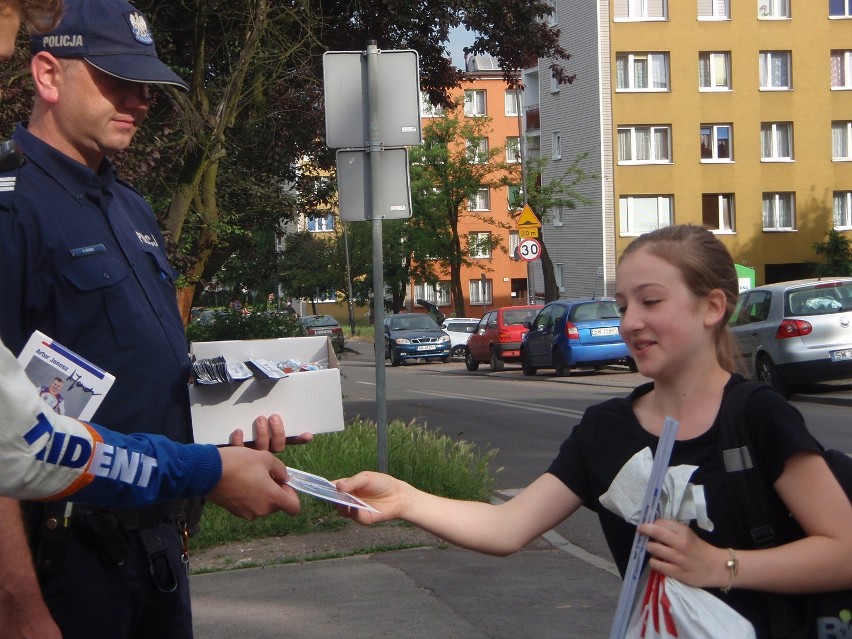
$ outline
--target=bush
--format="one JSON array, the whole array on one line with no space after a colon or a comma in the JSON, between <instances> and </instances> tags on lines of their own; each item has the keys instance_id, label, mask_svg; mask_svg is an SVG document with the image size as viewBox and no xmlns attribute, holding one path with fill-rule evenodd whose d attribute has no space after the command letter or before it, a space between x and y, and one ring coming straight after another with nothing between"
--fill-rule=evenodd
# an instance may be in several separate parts
<instances>
[{"instance_id":1,"label":"bush","mask_svg":"<svg viewBox=\"0 0 852 639\"><path fill-rule=\"evenodd\" d=\"M240 311L228 311L223 310L215 313L211 321L204 322L196 320L190 322L186 331L188 343L195 341L215 341L257 339L302 336L304 333L295 315L286 312L274 311L259 311L244 316Z\"/></svg>"},{"instance_id":2,"label":"bush","mask_svg":"<svg viewBox=\"0 0 852 639\"><path fill-rule=\"evenodd\" d=\"M414 423L395 422L388 424L388 461L390 474L428 492L451 498L481 501L489 501L495 481L488 469L488 463L498 451L478 452L472 444L464 441L456 441ZM295 517L279 513L250 522L235 517L213 504L207 504L201 522L201 531L190 541L194 550L240 540L338 529L349 521L339 516L332 505L302 494L302 512ZM376 425L372 422L356 419L342 431L319 435L308 445L290 447L279 457L290 466L332 479L355 475L358 471L378 468Z\"/></svg>"}]
</instances>

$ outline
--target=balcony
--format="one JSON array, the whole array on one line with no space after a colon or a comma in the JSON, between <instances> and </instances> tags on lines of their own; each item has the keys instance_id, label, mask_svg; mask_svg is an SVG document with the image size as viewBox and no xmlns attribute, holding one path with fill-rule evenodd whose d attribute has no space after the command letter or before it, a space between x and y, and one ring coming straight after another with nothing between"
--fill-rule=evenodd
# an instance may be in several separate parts
<instances>
[{"instance_id":1,"label":"balcony","mask_svg":"<svg viewBox=\"0 0 852 639\"><path fill-rule=\"evenodd\" d=\"M539 104L525 108L525 131L538 131L540 128L540 111Z\"/></svg>"}]
</instances>

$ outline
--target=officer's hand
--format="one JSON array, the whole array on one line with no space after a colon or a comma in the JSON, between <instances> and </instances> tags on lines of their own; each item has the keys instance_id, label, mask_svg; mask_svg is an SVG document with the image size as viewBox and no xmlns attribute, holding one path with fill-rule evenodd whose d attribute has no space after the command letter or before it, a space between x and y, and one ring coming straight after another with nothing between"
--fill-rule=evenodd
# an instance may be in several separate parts
<instances>
[{"instance_id":1,"label":"officer's hand","mask_svg":"<svg viewBox=\"0 0 852 639\"><path fill-rule=\"evenodd\" d=\"M300 507L300 501L296 492L284 483L286 479L286 466L268 451L259 451L240 446L218 448L222 461L222 478L207 498L235 515L249 520L281 510L292 515L298 514Z\"/></svg>"},{"instance_id":2,"label":"officer's hand","mask_svg":"<svg viewBox=\"0 0 852 639\"><path fill-rule=\"evenodd\" d=\"M282 452L287 444L292 445L307 443L312 440L312 434L307 432L296 436L286 437L282 418L277 414L273 414L268 417L260 416L253 421L253 441L250 447L260 450L268 450L274 452ZM233 446L245 446L243 429L236 429L229 438L229 444Z\"/></svg>"}]
</instances>

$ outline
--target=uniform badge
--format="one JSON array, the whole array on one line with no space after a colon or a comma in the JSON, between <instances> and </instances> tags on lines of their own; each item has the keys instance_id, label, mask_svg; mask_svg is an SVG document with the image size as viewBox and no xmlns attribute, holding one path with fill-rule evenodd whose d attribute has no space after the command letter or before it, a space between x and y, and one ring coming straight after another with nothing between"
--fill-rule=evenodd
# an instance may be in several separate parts
<instances>
[{"instance_id":1,"label":"uniform badge","mask_svg":"<svg viewBox=\"0 0 852 639\"><path fill-rule=\"evenodd\" d=\"M151 45L154 41L148 24L144 16L138 12L132 12L128 14L128 19L133 37L139 42L146 45Z\"/></svg>"}]
</instances>

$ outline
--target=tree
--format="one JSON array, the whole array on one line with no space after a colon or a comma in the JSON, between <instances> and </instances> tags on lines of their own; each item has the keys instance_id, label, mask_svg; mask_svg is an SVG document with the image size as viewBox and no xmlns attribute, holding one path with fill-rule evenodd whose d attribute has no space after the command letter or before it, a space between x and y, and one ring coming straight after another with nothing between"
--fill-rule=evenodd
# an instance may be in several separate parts
<instances>
[{"instance_id":1,"label":"tree","mask_svg":"<svg viewBox=\"0 0 852 639\"><path fill-rule=\"evenodd\" d=\"M469 212L467 204L481 189L498 187L517 180L517 167L495 159L505 154L502 147L487 147L491 119L486 117L462 118L461 103L445 111L442 117L433 118L425 128L423 144L410 150L410 167L413 213L412 228L426 231L432 242L413 243L425 251L413 256L418 264L438 263L449 272L451 291L456 314L464 316L464 293L461 281L461 267L471 263L468 257L473 249L459 234L459 223L462 216L476 218L492 226L500 226L505 224L481 213ZM432 272L429 279L437 280Z\"/></svg>"},{"instance_id":2,"label":"tree","mask_svg":"<svg viewBox=\"0 0 852 639\"><path fill-rule=\"evenodd\" d=\"M429 0L416 4L400 0L368 0L354 4L341 0L191 0L177 3L169 0L135 0L152 24L161 58L190 82L188 94L169 87L155 91L148 119L130 150L115 158L123 174L148 197L166 237L170 260L183 272L185 286L178 298L186 316L197 284L210 281L222 265L238 252L250 254L256 222L265 214L264 227L300 213L302 200L310 197L309 184L303 184L300 168L305 161L330 168L332 155L323 142L322 55L326 50L363 50L368 39L376 39L383 49L412 48L419 52L422 84L436 103L449 104L449 91L459 83L464 74L450 65L445 47L450 29L462 24L478 34L470 52L495 54L508 77L542 57L553 58L552 73L561 83L572 80L558 64L570 56L559 44L559 32L545 21L551 10L549 1ZM22 58L7 72L0 126L6 132L29 111L31 97ZM292 193L279 188L281 184L293 184Z\"/></svg>"},{"instance_id":3,"label":"tree","mask_svg":"<svg viewBox=\"0 0 852 639\"><path fill-rule=\"evenodd\" d=\"M847 236L832 228L827 231L827 240L814 243L813 247L817 255L824 259L824 263L812 263L811 266L815 275L819 277L826 276L852 276L852 242Z\"/></svg>"},{"instance_id":4,"label":"tree","mask_svg":"<svg viewBox=\"0 0 852 639\"><path fill-rule=\"evenodd\" d=\"M548 160L542 157L525 159L525 184L528 204L540 222L550 221L550 211L557 206L574 210L578 204L590 205L590 200L575 189L586 179L593 179L597 176L587 174L582 166L589 153L583 153L576 157L559 178L544 184L541 177ZM555 275L552 261L547 250L543 235L545 224L541 224L540 233L541 254L540 258L545 288L545 301L559 300L559 289Z\"/></svg>"}]
</instances>

